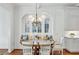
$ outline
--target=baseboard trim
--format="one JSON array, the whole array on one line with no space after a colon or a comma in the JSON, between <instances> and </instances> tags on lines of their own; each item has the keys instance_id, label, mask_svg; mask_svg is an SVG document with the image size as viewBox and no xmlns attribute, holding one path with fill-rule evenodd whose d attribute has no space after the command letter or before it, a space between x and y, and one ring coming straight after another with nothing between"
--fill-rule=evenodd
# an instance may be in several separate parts
<instances>
[{"instance_id":1,"label":"baseboard trim","mask_svg":"<svg viewBox=\"0 0 79 59\"><path fill-rule=\"evenodd\" d=\"M0 48L0 50L7 50L9 49L4 49Z\"/></svg>"},{"instance_id":2,"label":"baseboard trim","mask_svg":"<svg viewBox=\"0 0 79 59\"><path fill-rule=\"evenodd\" d=\"M13 49L16 50L23 50L21 49Z\"/></svg>"}]
</instances>

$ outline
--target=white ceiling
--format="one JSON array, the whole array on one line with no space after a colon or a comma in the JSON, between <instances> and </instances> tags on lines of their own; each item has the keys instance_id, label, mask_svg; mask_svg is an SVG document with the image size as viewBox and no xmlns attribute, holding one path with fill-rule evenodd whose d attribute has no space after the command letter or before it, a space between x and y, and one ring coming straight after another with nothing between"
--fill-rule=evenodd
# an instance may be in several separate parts
<instances>
[{"instance_id":1,"label":"white ceiling","mask_svg":"<svg viewBox=\"0 0 79 59\"><path fill-rule=\"evenodd\" d=\"M79 3L37 3L38 7L48 7L46 8L51 7L61 6L70 7L79 7ZM35 7L36 5L36 3L0 3L0 5L7 5L5 4L9 5L22 7Z\"/></svg>"},{"instance_id":2,"label":"white ceiling","mask_svg":"<svg viewBox=\"0 0 79 59\"><path fill-rule=\"evenodd\" d=\"M79 4L77 3L37 3L38 6L46 7L59 6L72 6L70 7L75 6L75 7L79 6ZM17 3L14 5L19 6L27 6L32 7L36 5L35 3Z\"/></svg>"}]
</instances>

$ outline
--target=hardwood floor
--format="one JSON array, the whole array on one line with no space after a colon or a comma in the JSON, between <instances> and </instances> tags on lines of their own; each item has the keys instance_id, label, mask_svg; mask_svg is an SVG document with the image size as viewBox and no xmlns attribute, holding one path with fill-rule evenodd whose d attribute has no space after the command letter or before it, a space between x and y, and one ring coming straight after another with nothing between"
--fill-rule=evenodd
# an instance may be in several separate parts
<instances>
[{"instance_id":1,"label":"hardwood floor","mask_svg":"<svg viewBox=\"0 0 79 59\"><path fill-rule=\"evenodd\" d=\"M9 55L23 55L22 49L16 49L12 51Z\"/></svg>"},{"instance_id":2,"label":"hardwood floor","mask_svg":"<svg viewBox=\"0 0 79 59\"><path fill-rule=\"evenodd\" d=\"M22 50L20 49L16 49L11 53L9 54L11 55L23 55ZM79 55L79 53L71 53L68 51L64 49L63 51L63 55ZM60 55L62 55L58 53L60 52L57 51L52 52L55 54L53 55Z\"/></svg>"},{"instance_id":3,"label":"hardwood floor","mask_svg":"<svg viewBox=\"0 0 79 59\"><path fill-rule=\"evenodd\" d=\"M10 53L7 55L23 55L23 53L22 49L16 49L14 50ZM64 49L63 51L63 55L79 55L79 53L71 53L68 51ZM53 55L62 55L57 52L59 51L57 51L52 52L55 54ZM5 49L0 49L0 51L4 51L3 52L7 50ZM1 55L3 55L2 53Z\"/></svg>"},{"instance_id":4,"label":"hardwood floor","mask_svg":"<svg viewBox=\"0 0 79 59\"><path fill-rule=\"evenodd\" d=\"M63 51L63 55L79 55L79 52L75 53L72 53L65 49Z\"/></svg>"},{"instance_id":5,"label":"hardwood floor","mask_svg":"<svg viewBox=\"0 0 79 59\"><path fill-rule=\"evenodd\" d=\"M23 55L23 53L22 49L16 49L9 54L10 55ZM61 51L60 54L59 53L59 52L60 51L54 51L54 55L60 55L61 55Z\"/></svg>"}]
</instances>

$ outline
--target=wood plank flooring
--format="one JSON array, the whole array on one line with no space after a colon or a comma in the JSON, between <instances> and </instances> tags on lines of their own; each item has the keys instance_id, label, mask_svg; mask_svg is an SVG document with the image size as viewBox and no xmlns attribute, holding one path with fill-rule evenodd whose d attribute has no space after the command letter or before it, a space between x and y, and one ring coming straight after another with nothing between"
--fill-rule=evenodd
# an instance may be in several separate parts
<instances>
[{"instance_id":1,"label":"wood plank flooring","mask_svg":"<svg viewBox=\"0 0 79 59\"><path fill-rule=\"evenodd\" d=\"M23 55L23 53L22 49L16 49L9 54L10 55ZM58 51L54 51L54 55L60 55L62 54L58 54L60 53Z\"/></svg>"},{"instance_id":2,"label":"wood plank flooring","mask_svg":"<svg viewBox=\"0 0 79 59\"><path fill-rule=\"evenodd\" d=\"M22 49L15 49L8 55L23 55L23 53Z\"/></svg>"},{"instance_id":3,"label":"wood plank flooring","mask_svg":"<svg viewBox=\"0 0 79 59\"><path fill-rule=\"evenodd\" d=\"M23 55L23 53L22 49L16 49L14 50L10 53L7 55ZM79 55L79 53L71 53L68 51L64 49L63 51L63 55ZM57 53L59 52L55 51L54 50L54 55L59 55L61 55ZM0 51L5 51L5 49L0 49Z\"/></svg>"},{"instance_id":4,"label":"wood plank flooring","mask_svg":"<svg viewBox=\"0 0 79 59\"><path fill-rule=\"evenodd\" d=\"M22 50L20 49L16 49L11 53L9 54L11 55L23 55ZM79 55L79 53L71 53L68 51L64 49L63 51L63 55ZM54 55L62 55L57 53L59 52L56 51L54 51Z\"/></svg>"},{"instance_id":5,"label":"wood plank flooring","mask_svg":"<svg viewBox=\"0 0 79 59\"><path fill-rule=\"evenodd\" d=\"M79 55L79 52L75 53L72 53L65 49L63 51L63 55Z\"/></svg>"}]
</instances>

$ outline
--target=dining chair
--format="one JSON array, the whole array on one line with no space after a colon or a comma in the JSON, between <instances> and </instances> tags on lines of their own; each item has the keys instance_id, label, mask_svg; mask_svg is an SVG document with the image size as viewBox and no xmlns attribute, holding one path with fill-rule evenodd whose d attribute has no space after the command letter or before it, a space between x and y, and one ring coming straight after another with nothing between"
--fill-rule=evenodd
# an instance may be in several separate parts
<instances>
[{"instance_id":1,"label":"dining chair","mask_svg":"<svg viewBox=\"0 0 79 59\"><path fill-rule=\"evenodd\" d=\"M32 55L32 46L30 45L23 45L23 55Z\"/></svg>"},{"instance_id":2,"label":"dining chair","mask_svg":"<svg viewBox=\"0 0 79 59\"><path fill-rule=\"evenodd\" d=\"M40 49L40 55L49 55L50 53L50 45L42 45Z\"/></svg>"},{"instance_id":3,"label":"dining chair","mask_svg":"<svg viewBox=\"0 0 79 59\"><path fill-rule=\"evenodd\" d=\"M57 42L54 44L53 53L55 55L63 55L63 38L64 37L60 38L59 42Z\"/></svg>"}]
</instances>

